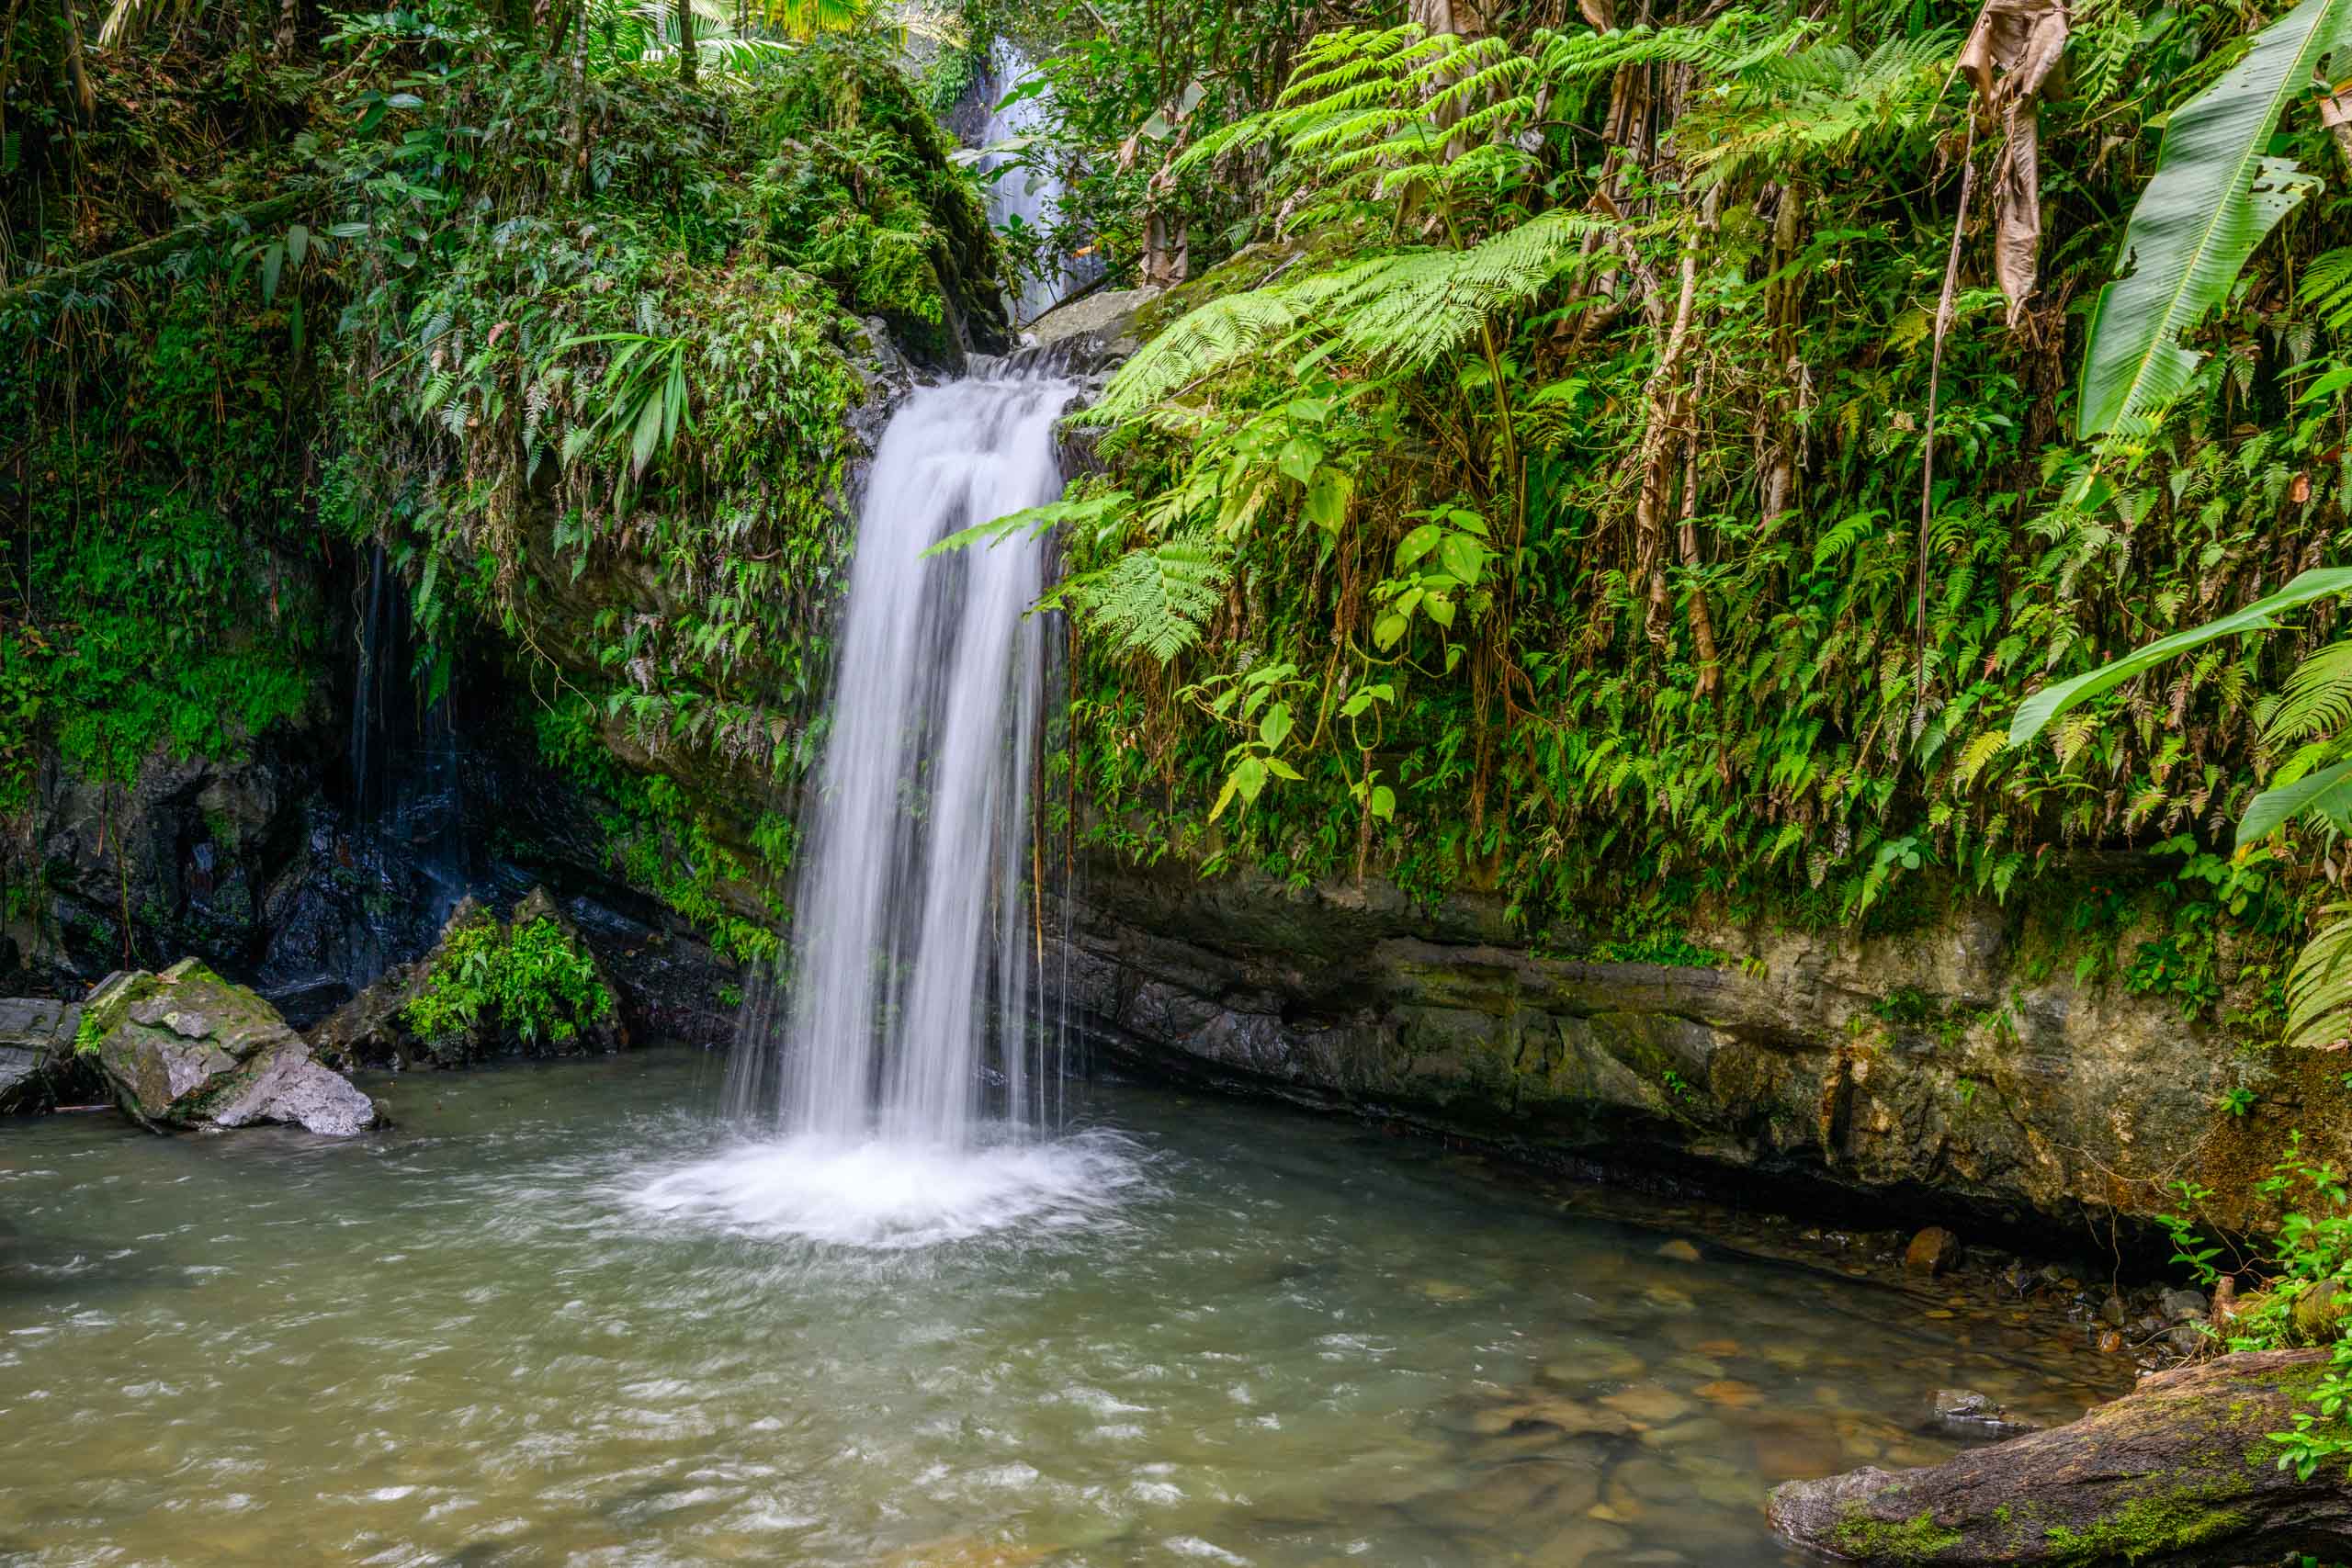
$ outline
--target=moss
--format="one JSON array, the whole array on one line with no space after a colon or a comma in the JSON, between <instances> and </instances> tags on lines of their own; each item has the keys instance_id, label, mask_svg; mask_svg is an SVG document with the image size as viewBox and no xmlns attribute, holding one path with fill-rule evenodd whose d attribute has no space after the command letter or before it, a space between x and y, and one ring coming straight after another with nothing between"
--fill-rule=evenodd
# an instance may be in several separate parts
<instances>
[{"instance_id":1,"label":"moss","mask_svg":"<svg viewBox=\"0 0 2352 1568\"><path fill-rule=\"evenodd\" d=\"M2081 1531L2059 1525L2043 1532L2057 1562L2078 1568L2119 1560L2130 1563L2176 1553L2228 1537L2245 1529L2249 1521L2242 1509L2222 1506L2223 1500L2239 1493L2243 1486L2217 1488L2208 1485L2190 1485L2132 1501Z\"/></svg>"},{"instance_id":2,"label":"moss","mask_svg":"<svg viewBox=\"0 0 2352 1568\"><path fill-rule=\"evenodd\" d=\"M1929 1509L1896 1524L1873 1517L1859 1504L1849 1505L1833 1532L1833 1542L1840 1554L1889 1564L1926 1562L1963 1541L1962 1531L1939 1526Z\"/></svg>"}]
</instances>

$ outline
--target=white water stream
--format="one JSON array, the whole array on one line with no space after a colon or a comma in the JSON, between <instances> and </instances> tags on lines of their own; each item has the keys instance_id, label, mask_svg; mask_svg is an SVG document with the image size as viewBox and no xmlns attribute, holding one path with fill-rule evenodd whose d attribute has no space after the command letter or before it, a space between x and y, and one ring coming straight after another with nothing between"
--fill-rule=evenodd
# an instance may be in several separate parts
<instances>
[{"instance_id":1,"label":"white water stream","mask_svg":"<svg viewBox=\"0 0 2352 1568\"><path fill-rule=\"evenodd\" d=\"M1073 391L1067 381L997 370L914 393L887 427L873 464L840 644L830 739L808 807L787 980L775 1008L751 1007L729 1067L728 1109L734 1118L783 1134L672 1174L644 1195L651 1206L815 1239L897 1247L970 1234L1060 1207L1078 1187L1102 1190L1113 1151L1080 1139L1039 1143L1060 1079L1039 998L1031 794L1044 694L1044 625L1025 614L1043 588L1044 542L1023 535L930 558L923 552L948 534L1053 500L1062 487L1052 426Z\"/></svg>"},{"instance_id":2,"label":"white water stream","mask_svg":"<svg viewBox=\"0 0 2352 1568\"><path fill-rule=\"evenodd\" d=\"M1051 169L1025 166L1021 161L1023 145L1050 130L1051 111L1043 96L1025 96L1006 105L1006 97L1028 83L1036 70L1026 56L1001 39L992 48L988 76L983 88L993 107L979 141L983 148L1012 148L1012 152L988 152L982 159L991 225L1033 235L1051 232L1061 223L1064 184ZM1026 326L1084 284L1102 275L1102 263L1096 255L1075 256L1057 252L1048 276L1025 277L1017 294L1008 296L1016 327Z\"/></svg>"}]
</instances>

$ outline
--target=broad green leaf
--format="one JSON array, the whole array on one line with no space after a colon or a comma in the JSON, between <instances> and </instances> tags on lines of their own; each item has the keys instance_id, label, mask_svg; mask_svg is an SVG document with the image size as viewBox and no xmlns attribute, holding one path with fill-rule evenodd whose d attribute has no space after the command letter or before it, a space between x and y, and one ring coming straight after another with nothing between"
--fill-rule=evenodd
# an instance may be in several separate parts
<instances>
[{"instance_id":1,"label":"broad green leaf","mask_svg":"<svg viewBox=\"0 0 2352 1568\"><path fill-rule=\"evenodd\" d=\"M1452 601L1442 593L1430 592L1422 600L1422 607L1431 619L1442 628L1451 628L1454 621L1455 608Z\"/></svg>"},{"instance_id":2,"label":"broad green leaf","mask_svg":"<svg viewBox=\"0 0 2352 1568\"><path fill-rule=\"evenodd\" d=\"M1260 738L1270 750L1279 748L1293 729L1293 718L1287 704L1276 703L1268 708L1260 724Z\"/></svg>"},{"instance_id":3,"label":"broad green leaf","mask_svg":"<svg viewBox=\"0 0 2352 1568\"><path fill-rule=\"evenodd\" d=\"M283 265L286 259L287 248L283 243L276 243L267 247L264 254L262 274L263 295L265 302L274 299L279 283Z\"/></svg>"},{"instance_id":4,"label":"broad green leaf","mask_svg":"<svg viewBox=\"0 0 2352 1568\"><path fill-rule=\"evenodd\" d=\"M1263 788L1268 775L1263 761L1252 757L1245 760L1235 768L1232 778L1244 804L1253 803Z\"/></svg>"},{"instance_id":5,"label":"broad green leaf","mask_svg":"<svg viewBox=\"0 0 2352 1568\"><path fill-rule=\"evenodd\" d=\"M2011 746L2023 745L2058 716L2182 652L2227 636L2273 629L2276 615L2324 597L2352 592L2352 568L2315 569L2299 575L2281 590L2219 619L2156 641L2091 671L2037 692L2021 705L2008 729Z\"/></svg>"},{"instance_id":6,"label":"broad green leaf","mask_svg":"<svg viewBox=\"0 0 2352 1568\"><path fill-rule=\"evenodd\" d=\"M1442 536L1442 530L1435 524L1424 524L1409 532L1397 547L1395 558L1396 567L1401 570L1417 562L1437 547Z\"/></svg>"},{"instance_id":7,"label":"broad green leaf","mask_svg":"<svg viewBox=\"0 0 2352 1568\"><path fill-rule=\"evenodd\" d=\"M1326 467L1317 469L1306 492L1304 513L1310 523L1335 535L1344 521L1347 504L1352 490L1352 479L1346 473Z\"/></svg>"},{"instance_id":8,"label":"broad green leaf","mask_svg":"<svg viewBox=\"0 0 2352 1568\"><path fill-rule=\"evenodd\" d=\"M660 438L663 410L662 398L648 394L640 406L632 438L632 460L634 472L640 476L650 462Z\"/></svg>"},{"instance_id":9,"label":"broad green leaf","mask_svg":"<svg viewBox=\"0 0 2352 1568\"><path fill-rule=\"evenodd\" d=\"M1278 757L1269 756L1264 759L1267 769L1275 777L1293 782L1302 781L1303 776L1291 765Z\"/></svg>"},{"instance_id":10,"label":"broad green leaf","mask_svg":"<svg viewBox=\"0 0 2352 1568\"><path fill-rule=\"evenodd\" d=\"M2237 824L2235 843L2242 848L2267 837L2290 822L2307 814L2316 814L2340 830L2352 829L2352 760L2345 760L2285 785L2264 791L2252 801Z\"/></svg>"},{"instance_id":11,"label":"broad green leaf","mask_svg":"<svg viewBox=\"0 0 2352 1568\"><path fill-rule=\"evenodd\" d=\"M1403 637L1407 628L1407 617L1393 611L1376 620L1374 630L1375 647L1384 651L1395 646Z\"/></svg>"},{"instance_id":12,"label":"broad green leaf","mask_svg":"<svg viewBox=\"0 0 2352 1568\"><path fill-rule=\"evenodd\" d=\"M1375 785L1371 792L1368 807L1374 817L1384 819L1393 819L1396 801L1393 790L1385 785Z\"/></svg>"},{"instance_id":13,"label":"broad green leaf","mask_svg":"<svg viewBox=\"0 0 2352 1568\"><path fill-rule=\"evenodd\" d=\"M1277 465L1284 475L1304 485L1311 480L1324 456L1324 448L1320 444L1303 437L1294 437L1283 444L1277 456Z\"/></svg>"},{"instance_id":14,"label":"broad green leaf","mask_svg":"<svg viewBox=\"0 0 2352 1568\"><path fill-rule=\"evenodd\" d=\"M1443 540L1439 552L1441 564L1464 587L1473 586L1478 581L1486 556L1485 548L1475 539L1464 534L1450 534Z\"/></svg>"},{"instance_id":15,"label":"broad green leaf","mask_svg":"<svg viewBox=\"0 0 2352 1568\"><path fill-rule=\"evenodd\" d=\"M2089 324L2079 401L2077 437L2102 436L2161 412L2182 393L2202 355L2183 347L2179 339L2223 300L2255 246L2320 183L2288 159L2267 156L2265 150L2285 107L2309 90L2316 67L2344 45L2352 18L2352 0L2306 0L2261 31L2243 59L2205 91L2170 113L2154 172L2130 220L2118 263L2124 274L2100 288Z\"/></svg>"}]
</instances>

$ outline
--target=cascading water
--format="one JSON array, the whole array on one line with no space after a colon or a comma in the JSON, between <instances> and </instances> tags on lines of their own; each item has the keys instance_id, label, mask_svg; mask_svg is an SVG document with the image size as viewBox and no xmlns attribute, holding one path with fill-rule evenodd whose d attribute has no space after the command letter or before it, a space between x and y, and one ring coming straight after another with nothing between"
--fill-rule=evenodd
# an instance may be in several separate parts
<instances>
[{"instance_id":1,"label":"cascading water","mask_svg":"<svg viewBox=\"0 0 2352 1568\"><path fill-rule=\"evenodd\" d=\"M1037 1003L1035 868L1030 807L1044 698L1044 626L1025 614L1043 588L1044 543L1023 534L933 558L924 553L945 536L1053 500L1061 487L1052 427L1074 389L1063 380L1002 370L914 393L885 429L871 471L841 638L831 733L809 807L788 975L775 1005L750 1008L729 1064L727 1107L736 1123L772 1124L785 1135L667 1175L640 1195L647 1204L824 1240L903 1247L1100 1202L1127 1178L1125 1159L1103 1138L1040 1139L1060 1064Z\"/></svg>"},{"instance_id":2,"label":"cascading water","mask_svg":"<svg viewBox=\"0 0 2352 1568\"><path fill-rule=\"evenodd\" d=\"M1064 184L1053 172L1022 165L1016 153L989 152L982 160L991 224L1034 235L1052 232L1061 221ZM1034 64L1009 42L1000 39L992 49L985 90L993 107L980 137L982 148L1014 147L1046 131L1049 111L1040 96L1024 96L1007 105L1003 100L1035 75ZM1008 299L1017 325L1026 325L1102 272L1101 260L1097 255L1073 256L1057 250L1048 274L1024 279L1017 296Z\"/></svg>"}]
</instances>

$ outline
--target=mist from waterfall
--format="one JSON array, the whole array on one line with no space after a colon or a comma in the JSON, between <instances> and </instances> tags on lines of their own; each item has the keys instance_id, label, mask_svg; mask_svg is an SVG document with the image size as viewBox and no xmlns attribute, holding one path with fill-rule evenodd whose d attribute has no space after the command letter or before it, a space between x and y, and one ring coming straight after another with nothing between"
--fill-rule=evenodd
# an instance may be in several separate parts
<instances>
[{"instance_id":1,"label":"mist from waterfall","mask_svg":"<svg viewBox=\"0 0 2352 1568\"><path fill-rule=\"evenodd\" d=\"M751 1007L729 1068L729 1110L739 1118L775 1122L789 1135L953 1150L971 1146L982 1119L984 1077L995 1083L989 1136L1033 1128L1044 1120L1054 1078L1037 1060L1046 1044L1038 1006L1031 798L1044 697L1044 622L1026 614L1044 587L1044 542L1021 535L928 558L923 552L948 534L1053 500L1061 487L1052 426L1072 392L1066 381L1001 372L916 391L887 426L873 464L839 639L830 733L807 807L787 978L771 1007Z\"/></svg>"}]
</instances>

